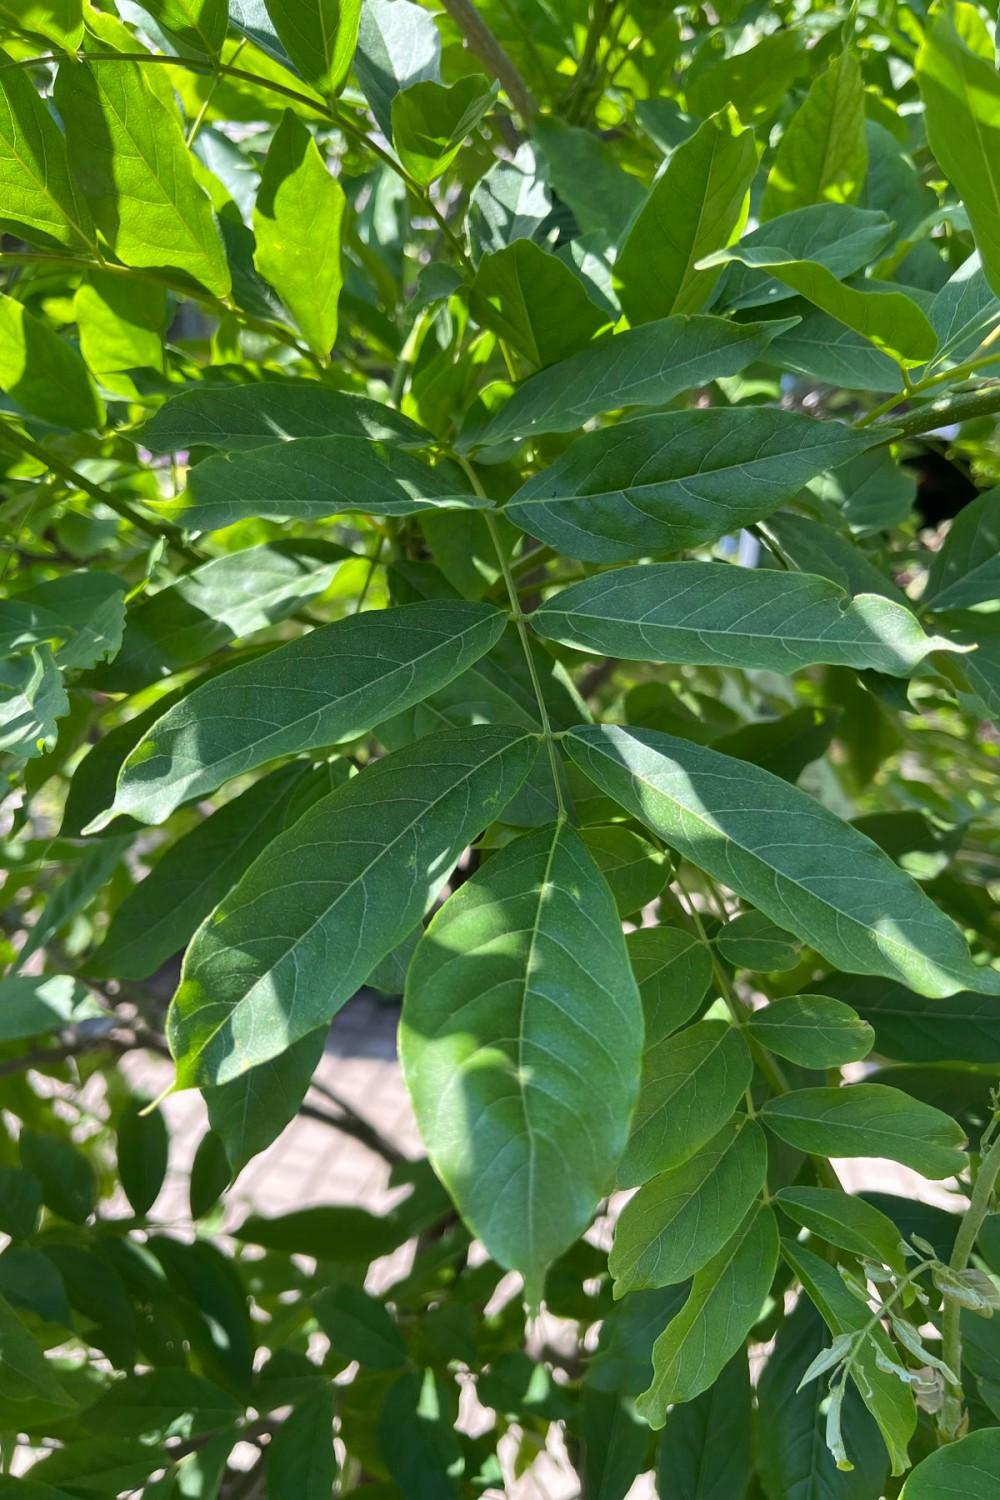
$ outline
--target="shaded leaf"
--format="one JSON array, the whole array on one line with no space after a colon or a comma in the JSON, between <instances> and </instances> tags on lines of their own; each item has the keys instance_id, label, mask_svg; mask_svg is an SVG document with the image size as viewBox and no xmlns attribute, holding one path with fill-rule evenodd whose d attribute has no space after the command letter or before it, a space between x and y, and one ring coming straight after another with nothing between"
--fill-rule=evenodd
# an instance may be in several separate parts
<instances>
[{"instance_id":1,"label":"shaded leaf","mask_svg":"<svg viewBox=\"0 0 1000 1500\"><path fill-rule=\"evenodd\" d=\"M767 1101L760 1116L778 1137L800 1150L826 1156L876 1156L896 1160L931 1178L943 1178L962 1171L964 1164L964 1132L958 1123L940 1110L915 1099L897 1089L880 1084L860 1083L844 1087L799 1089Z\"/></svg>"},{"instance_id":2,"label":"shaded leaf","mask_svg":"<svg viewBox=\"0 0 1000 1500\"><path fill-rule=\"evenodd\" d=\"M823 995L800 994L775 1000L754 1014L750 1022L751 1033L770 1051L808 1068L820 1069L840 1066L867 1056L874 1044L874 1031L847 1004Z\"/></svg>"},{"instance_id":3,"label":"shaded leaf","mask_svg":"<svg viewBox=\"0 0 1000 1500\"><path fill-rule=\"evenodd\" d=\"M704 747L652 731L586 725L567 734L561 744L589 778L672 847L803 940L838 967L908 981L918 992L940 997L970 986L989 994L1000 988L1000 974L973 965L961 933L934 905L917 884L871 842L804 793L764 771Z\"/></svg>"},{"instance_id":4,"label":"shaded leaf","mask_svg":"<svg viewBox=\"0 0 1000 1500\"><path fill-rule=\"evenodd\" d=\"M522 838L488 861L444 906L424 936L410 965L401 1032L401 1054L405 1077L432 1162L471 1228L501 1264L524 1272L529 1300L539 1296L544 1270L587 1226L625 1145L638 1079L642 1032L640 1006L610 891L576 832L562 824ZM596 1096L588 1081L599 1073L604 1083Z\"/></svg>"}]
</instances>

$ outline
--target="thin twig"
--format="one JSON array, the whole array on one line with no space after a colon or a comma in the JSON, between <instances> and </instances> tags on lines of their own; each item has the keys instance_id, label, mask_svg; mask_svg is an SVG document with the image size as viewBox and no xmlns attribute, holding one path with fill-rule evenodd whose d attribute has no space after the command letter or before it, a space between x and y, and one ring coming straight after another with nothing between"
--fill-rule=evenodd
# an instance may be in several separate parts
<instances>
[{"instance_id":1,"label":"thin twig","mask_svg":"<svg viewBox=\"0 0 1000 1500\"><path fill-rule=\"evenodd\" d=\"M441 0L442 5L462 33L471 51L475 53L504 88L523 124L528 127L537 112L537 104L524 78L511 58L470 0Z\"/></svg>"}]
</instances>

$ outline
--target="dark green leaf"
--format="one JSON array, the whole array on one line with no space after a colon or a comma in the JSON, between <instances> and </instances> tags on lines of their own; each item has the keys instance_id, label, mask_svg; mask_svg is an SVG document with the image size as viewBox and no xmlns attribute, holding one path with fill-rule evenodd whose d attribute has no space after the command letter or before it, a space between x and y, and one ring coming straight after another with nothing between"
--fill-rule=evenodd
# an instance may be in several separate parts
<instances>
[{"instance_id":1,"label":"dark green leaf","mask_svg":"<svg viewBox=\"0 0 1000 1500\"><path fill-rule=\"evenodd\" d=\"M760 1127L739 1115L683 1164L652 1178L629 1200L619 1216L609 1262L616 1298L638 1289L677 1284L694 1274L726 1243L742 1222L764 1184L767 1164L766 1141Z\"/></svg>"},{"instance_id":2,"label":"dark green leaf","mask_svg":"<svg viewBox=\"0 0 1000 1500\"><path fill-rule=\"evenodd\" d=\"M537 752L537 740L519 731L485 727L445 732L386 758L314 805L292 828L275 840L193 938L167 1023L181 1083L222 1084L270 1059L331 1018L373 968L415 926L471 837L496 817L524 779ZM343 955L334 977L327 964L331 947Z\"/></svg>"},{"instance_id":3,"label":"dark green leaf","mask_svg":"<svg viewBox=\"0 0 1000 1500\"><path fill-rule=\"evenodd\" d=\"M142 1218L148 1214L160 1192L166 1175L168 1156L168 1133L163 1115L159 1108L144 1114L145 1101L133 1100L124 1109L117 1123L117 1158L119 1178L126 1195L136 1215Z\"/></svg>"},{"instance_id":4,"label":"dark green leaf","mask_svg":"<svg viewBox=\"0 0 1000 1500\"><path fill-rule=\"evenodd\" d=\"M407 1356L405 1343L396 1324L382 1303L359 1287L343 1284L321 1292L313 1301L313 1307L319 1324L330 1340L335 1357L344 1361L356 1360L366 1367L377 1369L396 1369L406 1363Z\"/></svg>"},{"instance_id":5,"label":"dark green leaf","mask_svg":"<svg viewBox=\"0 0 1000 1500\"><path fill-rule=\"evenodd\" d=\"M706 1020L645 1047L640 1092L632 1123L632 1133L618 1172L618 1186L635 1186L668 1169L681 1165L727 1124L750 1082L753 1066L745 1042L737 1030L724 1021Z\"/></svg>"},{"instance_id":6,"label":"dark green leaf","mask_svg":"<svg viewBox=\"0 0 1000 1500\"><path fill-rule=\"evenodd\" d=\"M931 1178L943 1178L961 1171L965 1163L963 1130L954 1120L931 1105L923 1104L897 1089L880 1084L859 1083L840 1088L803 1088L767 1101L760 1116L778 1137L800 1150L827 1156L884 1156L900 1162Z\"/></svg>"},{"instance_id":7,"label":"dark green leaf","mask_svg":"<svg viewBox=\"0 0 1000 1500\"><path fill-rule=\"evenodd\" d=\"M747 569L707 561L637 565L577 583L549 598L531 618L533 628L541 635L591 652L629 659L764 669L786 673L817 662L836 663L903 676L911 674L930 651L956 648L942 637L926 636L911 611L881 596L864 594L852 600L832 582L803 573Z\"/></svg>"},{"instance_id":8,"label":"dark green leaf","mask_svg":"<svg viewBox=\"0 0 1000 1500\"><path fill-rule=\"evenodd\" d=\"M752 1407L748 1363L742 1351L729 1362L712 1386L692 1401L678 1405L668 1413L658 1446L657 1473L658 1493L673 1500L733 1500L744 1495L752 1473ZM795 1500L791 1495L782 1500Z\"/></svg>"},{"instance_id":9,"label":"dark green leaf","mask_svg":"<svg viewBox=\"0 0 1000 1500\"><path fill-rule=\"evenodd\" d=\"M628 231L613 270L623 308L631 323L638 324L677 313L695 313L705 306L720 275L720 270L696 270L699 260L737 238L746 221L749 205L749 187L758 162L753 131L741 128L734 112L726 109L706 120L688 140L676 148Z\"/></svg>"},{"instance_id":10,"label":"dark green leaf","mask_svg":"<svg viewBox=\"0 0 1000 1500\"><path fill-rule=\"evenodd\" d=\"M754 1014L750 1022L751 1033L767 1048L778 1055L811 1069L829 1068L860 1060L870 1052L874 1043L874 1032L869 1024L859 1018L849 1005L826 996L801 994L776 1000Z\"/></svg>"},{"instance_id":11,"label":"dark green leaf","mask_svg":"<svg viewBox=\"0 0 1000 1500\"><path fill-rule=\"evenodd\" d=\"M979 603L1000 599L1000 487L979 496L960 511L953 521L941 549L933 554L922 602L935 610L966 609Z\"/></svg>"},{"instance_id":12,"label":"dark green leaf","mask_svg":"<svg viewBox=\"0 0 1000 1500\"><path fill-rule=\"evenodd\" d=\"M627 936L626 945L643 1004L646 1048L651 1047L679 1029L696 1013L708 992L713 973L711 951L698 939L677 927L638 928Z\"/></svg>"},{"instance_id":13,"label":"dark green leaf","mask_svg":"<svg viewBox=\"0 0 1000 1500\"><path fill-rule=\"evenodd\" d=\"M0 1041L18 1040L40 1036L83 1021L102 1017L107 1013L81 982L68 975L49 975L32 977L13 975L0 982Z\"/></svg>"},{"instance_id":14,"label":"dark green leaf","mask_svg":"<svg viewBox=\"0 0 1000 1500\"><path fill-rule=\"evenodd\" d=\"M524 1272L530 1301L538 1297L545 1268L584 1230L611 1183L637 1093L642 1032L640 1005L610 891L576 832L562 823L519 840L494 857L447 902L422 939L409 970L401 1036L402 1067L431 1160L469 1225L501 1264ZM587 1081L600 1074L604 1082L597 1095Z\"/></svg>"},{"instance_id":15,"label":"dark green leaf","mask_svg":"<svg viewBox=\"0 0 1000 1500\"><path fill-rule=\"evenodd\" d=\"M41 1183L44 1204L54 1214L72 1223L83 1224L94 1210L96 1198L96 1181L93 1167L87 1157L67 1140L53 1135L44 1135L29 1129L23 1129L19 1138L20 1163Z\"/></svg>"},{"instance_id":16,"label":"dark green leaf","mask_svg":"<svg viewBox=\"0 0 1000 1500\"><path fill-rule=\"evenodd\" d=\"M612 429L590 433L577 440L563 457L524 484L504 510L508 519L543 542L587 561L612 562L695 547L768 515L793 497L811 478L862 451L872 440L833 421L817 423L795 412L759 409L696 410L642 417Z\"/></svg>"},{"instance_id":17,"label":"dark green leaf","mask_svg":"<svg viewBox=\"0 0 1000 1500\"><path fill-rule=\"evenodd\" d=\"M482 257L471 288L470 303L477 320L523 353L535 366L547 366L574 354L611 320L588 296L584 282L558 258L526 239L518 239L512 244Z\"/></svg>"},{"instance_id":18,"label":"dark green leaf","mask_svg":"<svg viewBox=\"0 0 1000 1500\"><path fill-rule=\"evenodd\" d=\"M152 727L125 760L109 818L123 812L149 822L162 822L178 804L212 791L231 778L287 754L354 738L389 714L410 706L459 674L495 644L507 621L499 610L470 602L442 600L353 616L318 629L195 689Z\"/></svg>"},{"instance_id":19,"label":"dark green leaf","mask_svg":"<svg viewBox=\"0 0 1000 1500\"><path fill-rule=\"evenodd\" d=\"M636 1409L654 1429L664 1427L668 1406L694 1399L713 1384L759 1318L773 1278L778 1256L778 1235L774 1214L763 1206L752 1210L728 1243L695 1275L686 1304L656 1341L653 1351L653 1382L639 1398Z\"/></svg>"},{"instance_id":20,"label":"dark green leaf","mask_svg":"<svg viewBox=\"0 0 1000 1500\"><path fill-rule=\"evenodd\" d=\"M725 923L716 936L715 941L721 955L735 967L760 972L781 972L794 968L798 961L798 945L793 937L757 912L747 911Z\"/></svg>"},{"instance_id":21,"label":"dark green leaf","mask_svg":"<svg viewBox=\"0 0 1000 1500\"><path fill-rule=\"evenodd\" d=\"M85 365L78 352L43 320L35 316L11 296L0 294L0 389L25 411L54 425L76 429L101 427L105 419L105 411Z\"/></svg>"},{"instance_id":22,"label":"dark green leaf","mask_svg":"<svg viewBox=\"0 0 1000 1500\"><path fill-rule=\"evenodd\" d=\"M777 1202L794 1221L830 1244L868 1259L876 1264L882 1263L905 1275L906 1266L901 1235L896 1225L876 1208L862 1199L842 1192L820 1187L791 1187L782 1189L775 1195Z\"/></svg>"},{"instance_id":23,"label":"dark green leaf","mask_svg":"<svg viewBox=\"0 0 1000 1500\"><path fill-rule=\"evenodd\" d=\"M988 993L1000 989L1000 974L973 966L961 933L880 849L811 798L768 773L700 746L651 731L592 726L572 730L561 743L587 776L671 846L804 940L840 968L907 980L922 993L940 997L974 985Z\"/></svg>"},{"instance_id":24,"label":"dark green leaf","mask_svg":"<svg viewBox=\"0 0 1000 1500\"><path fill-rule=\"evenodd\" d=\"M681 393L723 377L734 375L764 355L769 342L794 325L777 319L767 323L736 323L704 315L677 315L603 337L570 358L530 378L517 387L512 396L483 426L464 428L459 445L466 450L558 432L576 432L590 417L619 408L665 405Z\"/></svg>"},{"instance_id":25,"label":"dark green leaf","mask_svg":"<svg viewBox=\"0 0 1000 1500\"><path fill-rule=\"evenodd\" d=\"M335 1483L338 1467L334 1447L333 1423L334 1411L334 1389L330 1383L297 1405L281 1424L267 1450L267 1481L269 1493L293 1496L298 1500L329 1500Z\"/></svg>"}]
</instances>

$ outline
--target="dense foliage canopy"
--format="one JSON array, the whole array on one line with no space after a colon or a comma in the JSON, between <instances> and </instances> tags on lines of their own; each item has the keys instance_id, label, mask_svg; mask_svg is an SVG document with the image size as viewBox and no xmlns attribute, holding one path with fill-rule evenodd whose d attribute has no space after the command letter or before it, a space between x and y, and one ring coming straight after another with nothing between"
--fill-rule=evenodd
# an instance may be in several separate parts
<instances>
[{"instance_id":1,"label":"dense foliage canopy","mask_svg":"<svg viewBox=\"0 0 1000 1500\"><path fill-rule=\"evenodd\" d=\"M1000 706L1000 80L993 15L974 3L596 0L109 0L0 0L0 464L4 930L0 1028L0 1497L392 1497L463 1500L513 1484L556 1439L589 1500L619 1500L652 1469L663 1500L996 1500L1000 1482L1000 1012L1000 825L995 814ZM391 1161L397 1205L381 1217L350 1201L245 1216L239 1175L305 1109ZM411 1160L366 1121L310 1091L333 1016L365 987L402 1000L398 1053L427 1157ZM172 1060L173 1088L201 1090L208 1113L180 1220L162 1213L170 1109L135 1092L140 1055ZM896 1176L847 1176L851 1158L888 1160Z\"/></svg>"}]
</instances>

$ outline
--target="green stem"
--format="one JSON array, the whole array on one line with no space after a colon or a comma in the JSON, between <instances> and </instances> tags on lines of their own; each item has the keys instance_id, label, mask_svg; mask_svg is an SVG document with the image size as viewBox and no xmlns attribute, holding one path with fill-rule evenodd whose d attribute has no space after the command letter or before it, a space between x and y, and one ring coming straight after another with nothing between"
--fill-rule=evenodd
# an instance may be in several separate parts
<instances>
[{"instance_id":1,"label":"green stem","mask_svg":"<svg viewBox=\"0 0 1000 1500\"><path fill-rule=\"evenodd\" d=\"M1000 1135L998 1135L982 1160L971 1195L969 1206L960 1223L949 1265L952 1270L960 1272L966 1269L985 1218L989 1214L994 1193L1000 1173ZM960 1382L962 1367L961 1306L953 1299L945 1296L942 1320L942 1359ZM951 1441L959 1435L963 1416L963 1391L960 1383L947 1389L940 1419L940 1428L945 1441Z\"/></svg>"},{"instance_id":2,"label":"green stem","mask_svg":"<svg viewBox=\"0 0 1000 1500\"><path fill-rule=\"evenodd\" d=\"M926 406L885 423L875 429L877 433L885 432L885 443L929 432L941 427L1000 411L1000 381L984 389Z\"/></svg>"},{"instance_id":3,"label":"green stem","mask_svg":"<svg viewBox=\"0 0 1000 1500\"><path fill-rule=\"evenodd\" d=\"M505 583L512 617L520 639L535 697L549 760L560 822L565 821L568 816L562 789L561 769L556 747L555 739L531 647L531 641L515 584L492 511L486 509L483 514ZM455 453L454 457L463 469L478 496L489 499L474 468L462 455Z\"/></svg>"},{"instance_id":4,"label":"green stem","mask_svg":"<svg viewBox=\"0 0 1000 1500\"><path fill-rule=\"evenodd\" d=\"M202 560L198 552L189 546L178 529L166 523L153 521L135 509L127 502L90 480L46 449L6 424L0 431L0 445L36 459L51 473L105 505L150 537L158 540L164 538L177 553L187 561L195 563Z\"/></svg>"}]
</instances>

